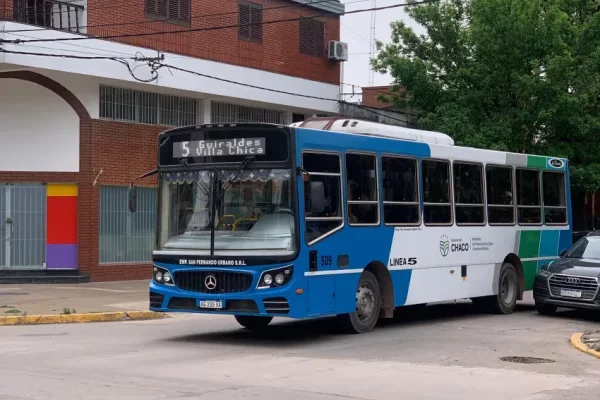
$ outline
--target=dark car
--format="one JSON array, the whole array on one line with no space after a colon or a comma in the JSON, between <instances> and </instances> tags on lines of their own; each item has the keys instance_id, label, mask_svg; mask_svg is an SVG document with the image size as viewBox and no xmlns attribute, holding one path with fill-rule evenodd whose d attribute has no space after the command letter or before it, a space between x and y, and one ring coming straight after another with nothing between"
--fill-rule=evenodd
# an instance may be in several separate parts
<instances>
[{"instance_id":1,"label":"dark car","mask_svg":"<svg viewBox=\"0 0 600 400\"><path fill-rule=\"evenodd\" d=\"M547 315L554 314L558 307L577 309L585 309L600 310L599 282L600 270L600 232L592 232L581 238L567 251L562 251L559 258L540 268L535 277L533 291L536 309L540 314Z\"/></svg>"}]
</instances>

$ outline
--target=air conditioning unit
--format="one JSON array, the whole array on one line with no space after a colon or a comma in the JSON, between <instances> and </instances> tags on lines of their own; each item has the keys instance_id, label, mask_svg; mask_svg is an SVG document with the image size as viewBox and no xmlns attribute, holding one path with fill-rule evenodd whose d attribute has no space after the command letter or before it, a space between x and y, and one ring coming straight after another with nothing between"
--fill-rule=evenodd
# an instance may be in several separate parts
<instances>
[{"instance_id":1,"label":"air conditioning unit","mask_svg":"<svg viewBox=\"0 0 600 400\"><path fill-rule=\"evenodd\" d=\"M342 42L331 40L333 41L329 41L328 54L329 60L342 61L348 61L348 44Z\"/></svg>"}]
</instances>

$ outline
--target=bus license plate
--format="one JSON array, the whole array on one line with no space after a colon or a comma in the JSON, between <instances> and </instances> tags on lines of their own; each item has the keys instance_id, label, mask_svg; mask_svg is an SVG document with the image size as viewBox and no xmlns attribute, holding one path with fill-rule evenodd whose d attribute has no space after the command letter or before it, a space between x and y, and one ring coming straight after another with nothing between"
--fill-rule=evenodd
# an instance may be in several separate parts
<instances>
[{"instance_id":1,"label":"bus license plate","mask_svg":"<svg viewBox=\"0 0 600 400\"><path fill-rule=\"evenodd\" d=\"M205 301L199 301L199 308L214 309L222 309L223 307L223 301L219 300L209 300Z\"/></svg>"},{"instance_id":2,"label":"bus license plate","mask_svg":"<svg viewBox=\"0 0 600 400\"><path fill-rule=\"evenodd\" d=\"M582 292L578 290L567 290L561 289L561 296L579 298L581 298L582 294Z\"/></svg>"}]
</instances>

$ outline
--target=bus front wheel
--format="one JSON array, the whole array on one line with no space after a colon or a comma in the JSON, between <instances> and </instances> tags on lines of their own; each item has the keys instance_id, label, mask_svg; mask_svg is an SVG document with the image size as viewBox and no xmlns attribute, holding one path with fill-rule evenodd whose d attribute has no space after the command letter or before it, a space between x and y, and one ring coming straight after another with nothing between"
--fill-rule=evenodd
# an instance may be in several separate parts
<instances>
[{"instance_id":1,"label":"bus front wheel","mask_svg":"<svg viewBox=\"0 0 600 400\"><path fill-rule=\"evenodd\" d=\"M356 299L355 312L338 316L342 324L346 331L353 333L366 333L373 330L379 318L380 311L382 302L382 298L379 284L374 274L369 271L364 271L360 278L356 292Z\"/></svg>"},{"instance_id":2,"label":"bus front wheel","mask_svg":"<svg viewBox=\"0 0 600 400\"><path fill-rule=\"evenodd\" d=\"M273 318L271 317L252 316L248 316L236 315L235 318L238 323L244 327L251 330L259 330L263 329L271 322Z\"/></svg>"}]
</instances>

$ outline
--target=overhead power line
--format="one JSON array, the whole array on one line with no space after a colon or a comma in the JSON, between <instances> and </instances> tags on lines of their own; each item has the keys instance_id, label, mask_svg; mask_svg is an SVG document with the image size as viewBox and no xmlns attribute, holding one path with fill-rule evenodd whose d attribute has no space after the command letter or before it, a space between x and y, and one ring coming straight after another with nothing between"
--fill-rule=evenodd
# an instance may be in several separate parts
<instances>
[{"instance_id":1,"label":"overhead power line","mask_svg":"<svg viewBox=\"0 0 600 400\"><path fill-rule=\"evenodd\" d=\"M155 36L159 35L209 31L213 31L236 28L243 26L268 25L289 22L293 22L331 16L331 14L319 14L314 16L291 18L268 21L264 21L260 23L236 24L222 26L199 28L186 29L140 33L99 36L88 36L64 38L40 39L22 40L18 39L12 40L0 40L0 44L5 43L12 43L16 44L23 43L46 42L75 41L98 39L115 39L141 37ZM379 7L346 11L337 15L347 15L368 12L380 11L390 9L420 5L437 2L440 0L423 0L415 2L396 4Z\"/></svg>"},{"instance_id":2,"label":"overhead power line","mask_svg":"<svg viewBox=\"0 0 600 400\"><path fill-rule=\"evenodd\" d=\"M198 76L223 82L256 89L282 94L311 99L334 102L348 105L372 112L374 114L388 118L399 122L408 123L406 121L389 116L375 111L368 107L366 107L339 99L335 99L323 97L308 95L264 87L214 76L191 70L157 62L156 64L160 67L187 73ZM399 114L408 115L413 115L403 112L398 112Z\"/></svg>"},{"instance_id":3,"label":"overhead power line","mask_svg":"<svg viewBox=\"0 0 600 400\"><path fill-rule=\"evenodd\" d=\"M0 48L0 53L42 57L61 58L84 60L106 60L118 62L126 67L133 78L138 81L148 83L158 79L158 71L163 68L182 72L227 83L275 93L283 94L298 97L324 101L335 102L339 104L343 104L365 110L373 114L411 125L409 122L378 112L368 107L338 99L309 95L287 91L279 90L232 80L211 75L167 64L163 63L164 57L164 53L157 57L146 57L140 54L135 56L127 57L91 56L82 56L66 54L41 53L6 50ZM135 68L132 69L128 60L147 63L151 70L151 78L143 79L135 76ZM403 115L413 115L408 113L398 112Z\"/></svg>"},{"instance_id":4,"label":"overhead power line","mask_svg":"<svg viewBox=\"0 0 600 400\"><path fill-rule=\"evenodd\" d=\"M82 56L67 54L40 53L34 52L26 52L7 50L0 48L0 53L30 56L71 59L84 60L107 60L114 61L126 66L131 76L138 81L148 83L158 80L158 68L154 68L157 62L164 60L164 54L157 57L146 57L140 54L139 56L122 57L108 56ZM128 61L129 60L139 62L145 62L151 67L151 77L146 79L137 77L135 74L135 68L132 69Z\"/></svg>"},{"instance_id":5,"label":"overhead power line","mask_svg":"<svg viewBox=\"0 0 600 400\"><path fill-rule=\"evenodd\" d=\"M117 23L113 23L89 25L79 26L79 29L90 28L96 28L113 27L139 25L154 24L164 22L160 20L147 20L143 21L137 21ZM278 6L268 7L262 8L262 12L267 11L276 10L295 7L308 6L325 3L334 3L339 4L339 0L320 0L316 1L312 1L304 4L289 4ZM239 14L239 11L232 11L228 12L208 14L191 15L190 20L198 19L234 15ZM3 32L9 33L32 32L48 30L56 30L52 28L41 28L35 29L8 30ZM344 3L344 5L372 1L370 0L355 0ZM94 12L95 11L104 9L104 7L100 8L93 7ZM60 11L52 12L58 14L63 13ZM114 10L115 7L108 7Z\"/></svg>"}]
</instances>

